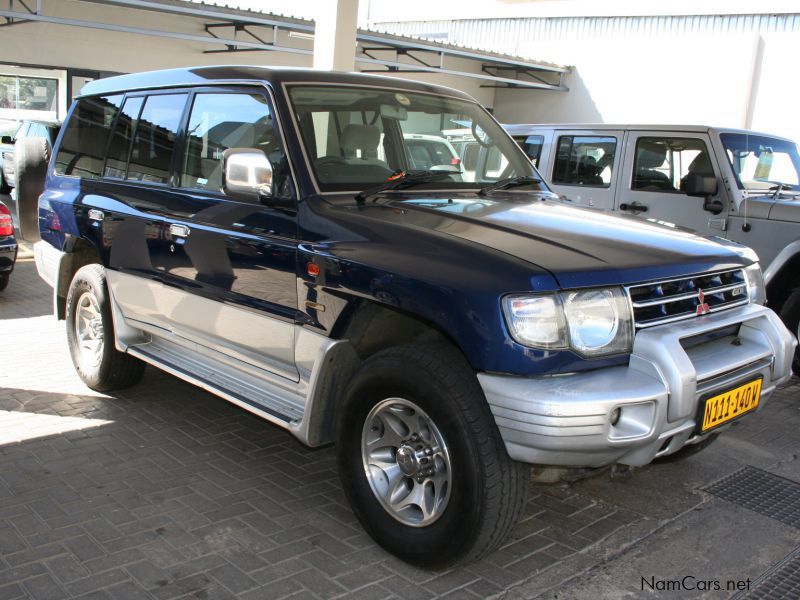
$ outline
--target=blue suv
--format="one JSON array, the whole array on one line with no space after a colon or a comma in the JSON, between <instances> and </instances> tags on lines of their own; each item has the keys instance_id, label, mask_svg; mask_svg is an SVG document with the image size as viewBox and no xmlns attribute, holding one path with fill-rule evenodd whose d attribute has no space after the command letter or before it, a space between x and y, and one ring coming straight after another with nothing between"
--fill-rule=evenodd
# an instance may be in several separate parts
<instances>
[{"instance_id":1,"label":"blue suv","mask_svg":"<svg viewBox=\"0 0 800 600\"><path fill-rule=\"evenodd\" d=\"M70 353L80 377L91 388L107 392L137 383L146 363L187 380L287 430L310 447L335 442L343 488L364 528L383 546L409 562L436 567L482 556L500 544L521 515L531 472L624 465L643 466L660 457L691 452L710 442L734 420L760 409L777 386L788 379L796 340L766 306L761 272L752 251L730 242L705 238L652 223L569 207L549 191L525 155L483 107L462 92L427 84L365 75L251 67L207 67L127 75L89 83L74 103L40 182L20 197L24 235L34 239L38 272L54 288L56 317L66 320ZM408 143L418 135L441 137L465 124L479 149L468 173L453 155L413 155Z\"/></svg>"}]
</instances>

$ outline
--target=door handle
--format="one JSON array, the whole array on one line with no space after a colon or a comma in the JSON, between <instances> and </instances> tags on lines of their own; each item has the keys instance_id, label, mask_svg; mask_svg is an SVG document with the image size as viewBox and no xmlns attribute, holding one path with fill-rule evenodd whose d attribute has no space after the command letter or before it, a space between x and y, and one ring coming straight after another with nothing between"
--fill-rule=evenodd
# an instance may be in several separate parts
<instances>
[{"instance_id":1,"label":"door handle","mask_svg":"<svg viewBox=\"0 0 800 600\"><path fill-rule=\"evenodd\" d=\"M638 212L648 212L648 207L635 201L629 204L625 203L620 204L619 208L623 211Z\"/></svg>"},{"instance_id":2,"label":"door handle","mask_svg":"<svg viewBox=\"0 0 800 600\"><path fill-rule=\"evenodd\" d=\"M175 237L185 238L189 236L191 230L187 226L173 223L169 225L169 234Z\"/></svg>"}]
</instances>

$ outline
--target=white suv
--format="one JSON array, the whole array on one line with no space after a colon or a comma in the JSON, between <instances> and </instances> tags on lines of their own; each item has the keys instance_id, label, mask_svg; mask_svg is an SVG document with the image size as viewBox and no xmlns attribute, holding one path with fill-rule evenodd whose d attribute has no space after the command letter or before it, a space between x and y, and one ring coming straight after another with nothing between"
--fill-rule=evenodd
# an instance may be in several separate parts
<instances>
[{"instance_id":1,"label":"white suv","mask_svg":"<svg viewBox=\"0 0 800 600\"><path fill-rule=\"evenodd\" d=\"M724 238L749 246L756 251L764 268L769 304L794 334L800 333L800 169L800 154L796 143L788 139L752 131L702 126L559 124L555 125L506 125L506 129L524 150L552 189L573 203L607 211L619 212ZM800 373L800 357L794 360L794 373Z\"/></svg>"}]
</instances>

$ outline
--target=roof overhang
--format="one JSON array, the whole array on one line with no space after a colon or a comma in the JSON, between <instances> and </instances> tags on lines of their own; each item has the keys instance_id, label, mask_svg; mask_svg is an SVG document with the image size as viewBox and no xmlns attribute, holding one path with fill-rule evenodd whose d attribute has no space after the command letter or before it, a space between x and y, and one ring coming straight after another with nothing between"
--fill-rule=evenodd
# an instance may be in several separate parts
<instances>
[{"instance_id":1,"label":"roof overhang","mask_svg":"<svg viewBox=\"0 0 800 600\"><path fill-rule=\"evenodd\" d=\"M114 7L179 15L196 19L201 27L194 33L129 25L122 21L114 22L85 18L74 18L49 14L40 1L34 5L18 0L8 10L0 9L0 18L5 18L4 26L30 21L166 38L207 44L211 47L204 53L228 53L262 51L282 52L312 56L313 52L306 41L314 35L313 21L180 0L71 0L72 5L101 4ZM536 89L568 91L562 80L569 67L524 59L517 57L370 30L358 29L356 37L358 45L355 60L364 72L403 73L438 73L481 80L482 87ZM450 64L458 58L478 65L479 69L471 71L463 67L453 68ZM297 44L289 44L280 32L288 32L290 40L295 37Z\"/></svg>"}]
</instances>

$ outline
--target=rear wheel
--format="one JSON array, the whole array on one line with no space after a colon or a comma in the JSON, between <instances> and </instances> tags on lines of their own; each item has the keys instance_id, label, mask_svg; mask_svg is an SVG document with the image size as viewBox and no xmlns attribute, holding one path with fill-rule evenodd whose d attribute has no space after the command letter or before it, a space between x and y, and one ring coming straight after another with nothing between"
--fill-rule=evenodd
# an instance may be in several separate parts
<instances>
[{"instance_id":1,"label":"rear wheel","mask_svg":"<svg viewBox=\"0 0 800 600\"><path fill-rule=\"evenodd\" d=\"M68 344L75 369L84 383L92 389L103 392L128 387L136 383L141 379L144 369L144 363L133 357L117 350L114 345L114 330L110 304L107 292L104 270L101 265L93 264L82 267L73 278L66 301L67 307L66 319Z\"/></svg>"},{"instance_id":2,"label":"rear wheel","mask_svg":"<svg viewBox=\"0 0 800 600\"><path fill-rule=\"evenodd\" d=\"M384 548L409 562L428 567L443 567L461 560L474 560L497 548L516 523L523 510L530 471L528 466L510 459L472 368L451 347L438 345L409 345L383 351L368 359L350 383L338 421L338 464L344 490L365 530Z\"/></svg>"},{"instance_id":3,"label":"rear wheel","mask_svg":"<svg viewBox=\"0 0 800 600\"><path fill-rule=\"evenodd\" d=\"M796 288L791 293L783 304L780 309L780 317L788 329L796 336L800 337L800 288ZM792 366L792 369L795 375L800 375L800 348L798 348L795 353Z\"/></svg>"}]
</instances>

